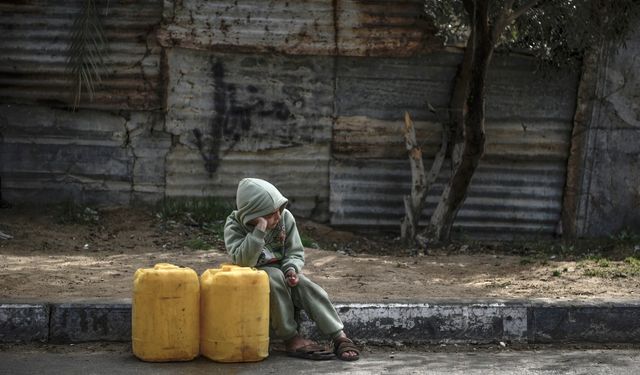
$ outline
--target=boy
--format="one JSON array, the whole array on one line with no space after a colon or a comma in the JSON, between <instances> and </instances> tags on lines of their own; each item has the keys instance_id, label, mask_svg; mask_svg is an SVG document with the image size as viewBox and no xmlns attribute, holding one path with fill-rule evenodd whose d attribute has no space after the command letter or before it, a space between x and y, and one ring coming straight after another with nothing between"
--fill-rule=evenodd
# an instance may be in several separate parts
<instances>
[{"instance_id":1,"label":"boy","mask_svg":"<svg viewBox=\"0 0 640 375\"><path fill-rule=\"evenodd\" d=\"M240 266L256 267L268 273L270 284L270 321L275 335L284 340L287 354L294 357L320 360L334 358L334 355L343 360L352 361L359 359L359 352L355 345L342 331L343 325L328 297L327 293L320 287L301 274L304 263L304 251L293 215L285 207L288 201L271 183L260 179L246 178L239 182L236 198L237 209L230 214L226 221L224 231L225 245L234 263ZM294 318L294 307L305 310L311 319L315 321L320 331L332 339L334 347L333 353L319 345L299 335L297 323Z\"/></svg>"}]
</instances>

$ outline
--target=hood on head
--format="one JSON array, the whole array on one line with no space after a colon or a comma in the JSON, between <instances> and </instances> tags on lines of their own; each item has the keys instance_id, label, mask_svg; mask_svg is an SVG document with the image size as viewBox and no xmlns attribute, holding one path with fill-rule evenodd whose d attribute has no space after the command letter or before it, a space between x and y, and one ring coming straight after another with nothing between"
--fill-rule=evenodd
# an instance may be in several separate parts
<instances>
[{"instance_id":1,"label":"hood on head","mask_svg":"<svg viewBox=\"0 0 640 375\"><path fill-rule=\"evenodd\" d=\"M236 196L237 214L237 218L245 225L255 218L267 215L284 208L288 201L278 190L275 186L265 180L254 178L244 178L239 182Z\"/></svg>"}]
</instances>

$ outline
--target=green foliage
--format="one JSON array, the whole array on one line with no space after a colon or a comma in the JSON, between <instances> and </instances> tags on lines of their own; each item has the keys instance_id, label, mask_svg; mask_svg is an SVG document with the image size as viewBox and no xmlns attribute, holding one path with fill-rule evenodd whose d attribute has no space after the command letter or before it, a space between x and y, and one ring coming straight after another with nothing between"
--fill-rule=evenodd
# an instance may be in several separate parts
<instances>
[{"instance_id":1,"label":"green foliage","mask_svg":"<svg viewBox=\"0 0 640 375\"><path fill-rule=\"evenodd\" d=\"M82 8L76 16L72 25L71 38L71 42L67 52L67 70L70 75L74 92L74 101L73 108L76 109L79 105L84 87L92 101L93 99L97 84L101 82L102 76L106 71L105 56L108 50L108 43L103 29L101 17L98 12L96 5L96 0L85 0L82 4Z\"/></svg>"},{"instance_id":2,"label":"green foliage","mask_svg":"<svg viewBox=\"0 0 640 375\"><path fill-rule=\"evenodd\" d=\"M67 201L57 206L56 210L57 221L62 224L73 224L90 225L97 224L101 218L98 211L88 206L79 205L72 201Z\"/></svg>"},{"instance_id":3,"label":"green foliage","mask_svg":"<svg viewBox=\"0 0 640 375\"><path fill-rule=\"evenodd\" d=\"M173 220L203 227L205 229L219 234L223 222L233 209L232 204L220 198L212 197L193 198L187 197L177 197L175 198L167 198L158 203L157 211L157 216L164 221Z\"/></svg>"},{"instance_id":4,"label":"green foliage","mask_svg":"<svg viewBox=\"0 0 640 375\"><path fill-rule=\"evenodd\" d=\"M629 269L636 275L640 275L640 258L636 257L629 257L625 258L624 262Z\"/></svg>"},{"instance_id":5,"label":"green foliage","mask_svg":"<svg viewBox=\"0 0 640 375\"><path fill-rule=\"evenodd\" d=\"M319 248L319 246L315 241L314 239L303 234L300 234L301 241L303 246L305 247L312 248Z\"/></svg>"},{"instance_id":6,"label":"green foliage","mask_svg":"<svg viewBox=\"0 0 640 375\"><path fill-rule=\"evenodd\" d=\"M616 262L610 261L604 258L597 257L593 257L579 262L578 267L584 269L583 273L585 276L606 278L625 278L640 275L640 259L636 257L626 257L623 262L618 261Z\"/></svg>"},{"instance_id":7,"label":"green foliage","mask_svg":"<svg viewBox=\"0 0 640 375\"><path fill-rule=\"evenodd\" d=\"M564 0L562 1L539 1L540 6L535 7L525 16L519 18L514 24L510 26L512 38L505 38L505 47L512 49L530 51L544 62L557 66L571 64L579 60L587 49L607 41L619 44L623 41L634 21L638 19L640 14L640 4L635 0L614 0L610 1L590 0Z\"/></svg>"},{"instance_id":8,"label":"green foliage","mask_svg":"<svg viewBox=\"0 0 640 375\"><path fill-rule=\"evenodd\" d=\"M224 220L218 220L218 221L207 223L202 224L202 227L201 227L204 231L214 235L219 238L222 239L224 234Z\"/></svg>"},{"instance_id":9,"label":"green foliage","mask_svg":"<svg viewBox=\"0 0 640 375\"><path fill-rule=\"evenodd\" d=\"M577 63L587 49L604 41L609 41L618 44L622 43L629 30L640 17L640 3L636 0L540 0L530 9L509 25L496 43L505 49L533 54L543 62L553 66L558 66ZM469 17L461 0L425 0L425 14L437 28L446 45L465 45L470 32ZM491 1L490 22L493 26L499 14L504 11L504 1ZM519 9L531 0L515 0L512 9Z\"/></svg>"},{"instance_id":10,"label":"green foliage","mask_svg":"<svg viewBox=\"0 0 640 375\"><path fill-rule=\"evenodd\" d=\"M204 240L198 237L193 239L188 240L185 242L185 246L194 250L207 250L209 249L213 246Z\"/></svg>"},{"instance_id":11,"label":"green foliage","mask_svg":"<svg viewBox=\"0 0 640 375\"><path fill-rule=\"evenodd\" d=\"M640 235L631 231L627 229L625 229L615 234L608 237L619 245L623 245L636 244L640 243Z\"/></svg>"}]
</instances>

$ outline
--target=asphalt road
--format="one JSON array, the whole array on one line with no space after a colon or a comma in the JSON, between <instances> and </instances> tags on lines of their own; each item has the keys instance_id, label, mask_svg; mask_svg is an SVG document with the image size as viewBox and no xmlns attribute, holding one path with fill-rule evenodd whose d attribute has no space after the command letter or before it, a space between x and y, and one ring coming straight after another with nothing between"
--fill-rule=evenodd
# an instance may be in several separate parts
<instances>
[{"instance_id":1,"label":"asphalt road","mask_svg":"<svg viewBox=\"0 0 640 375\"><path fill-rule=\"evenodd\" d=\"M267 359L258 363L232 364L219 364L203 358L181 363L145 363L132 356L126 344L62 346L0 346L0 374L18 375L23 374L106 374L110 375L131 374L188 374L192 375L237 374L413 374L587 374L640 374L640 348L608 349L579 349L547 348L536 350L515 350L503 349L472 351L448 352L413 349L402 350L372 349L367 350L360 361L351 363L335 360L319 362L290 358L281 353L275 352Z\"/></svg>"}]
</instances>

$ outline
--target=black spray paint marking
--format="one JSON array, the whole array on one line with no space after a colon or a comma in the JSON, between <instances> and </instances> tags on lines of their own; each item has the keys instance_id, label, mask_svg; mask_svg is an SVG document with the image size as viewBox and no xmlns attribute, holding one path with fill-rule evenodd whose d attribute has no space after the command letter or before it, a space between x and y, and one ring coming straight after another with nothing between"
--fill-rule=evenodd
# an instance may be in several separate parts
<instances>
[{"instance_id":1,"label":"black spray paint marking","mask_svg":"<svg viewBox=\"0 0 640 375\"><path fill-rule=\"evenodd\" d=\"M251 137L252 116L258 116L259 118L272 117L280 121L286 121L293 117L287 105L283 102L274 102L267 104L261 96L257 87L253 85L249 85L244 88L251 98L245 103L240 103L237 99L237 89L235 85L224 83L225 73L223 64L219 61L212 59L211 63L214 83L214 110L215 114L211 121L208 135L203 134L200 129L194 129L193 133L196 140L196 144L205 163L205 168L210 176L216 172L220 164L221 157L220 152L223 141L228 143L228 150L232 150L236 143L245 137Z\"/></svg>"}]
</instances>

